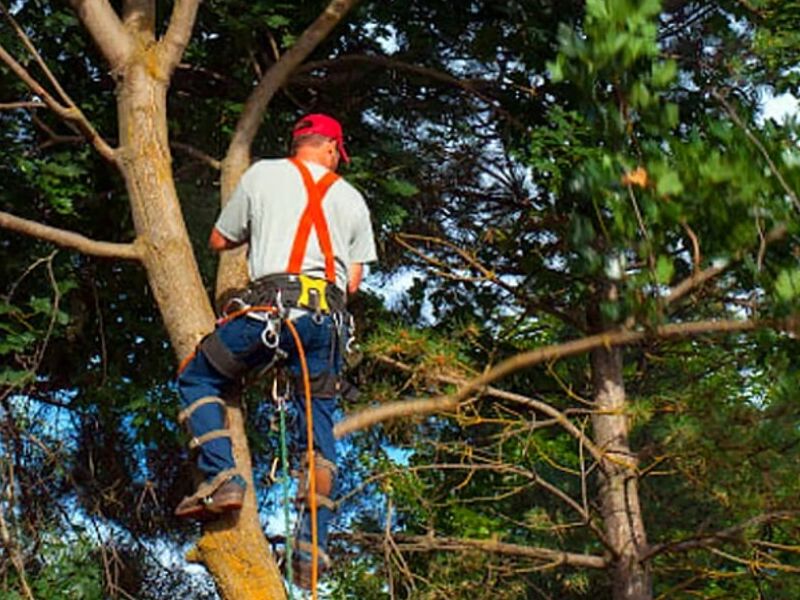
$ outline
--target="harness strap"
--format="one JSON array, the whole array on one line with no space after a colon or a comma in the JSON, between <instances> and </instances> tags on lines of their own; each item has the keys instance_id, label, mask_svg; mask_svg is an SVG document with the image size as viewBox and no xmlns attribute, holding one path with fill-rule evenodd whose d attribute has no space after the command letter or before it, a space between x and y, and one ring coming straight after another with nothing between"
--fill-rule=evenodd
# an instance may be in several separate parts
<instances>
[{"instance_id":1,"label":"harness strap","mask_svg":"<svg viewBox=\"0 0 800 600\"><path fill-rule=\"evenodd\" d=\"M333 512L337 512L337 504L330 498L318 492L315 495L315 506L318 508L326 508ZM295 500L296 505L304 505L308 506L309 499L303 496L297 496Z\"/></svg>"},{"instance_id":2,"label":"harness strap","mask_svg":"<svg viewBox=\"0 0 800 600\"><path fill-rule=\"evenodd\" d=\"M310 377L311 393L314 398L333 398L339 396L342 388L342 377L330 371L327 371ZM303 384L303 376L302 374L296 378L295 384L299 387Z\"/></svg>"},{"instance_id":3,"label":"harness strap","mask_svg":"<svg viewBox=\"0 0 800 600\"><path fill-rule=\"evenodd\" d=\"M192 450L210 441L221 438L230 438L231 436L230 432L224 428L220 430L214 430L200 436L193 437L189 443L189 448Z\"/></svg>"},{"instance_id":4,"label":"harness strap","mask_svg":"<svg viewBox=\"0 0 800 600\"><path fill-rule=\"evenodd\" d=\"M200 350L216 370L230 379L237 379L243 375L248 369L248 365L237 358L233 352L220 340L215 331L206 337L201 343Z\"/></svg>"},{"instance_id":5,"label":"harness strap","mask_svg":"<svg viewBox=\"0 0 800 600\"><path fill-rule=\"evenodd\" d=\"M307 195L307 205L301 217L295 236L287 268L287 274L300 274L307 249L309 237L312 227L316 230L318 241L325 260L325 278L328 282L335 283L336 279L333 249L327 222L322 207L322 201L330 188L340 177L332 172L326 173L319 181L315 182L308 168L298 159L290 158L290 160L300 172Z\"/></svg>"},{"instance_id":6,"label":"harness strap","mask_svg":"<svg viewBox=\"0 0 800 600\"><path fill-rule=\"evenodd\" d=\"M190 498L202 500L202 499L210 496L221 486L234 476L239 474L236 469L227 469L217 474L209 481L205 481L200 484L194 494Z\"/></svg>"},{"instance_id":7,"label":"harness strap","mask_svg":"<svg viewBox=\"0 0 800 600\"><path fill-rule=\"evenodd\" d=\"M222 399L214 396L206 396L195 401L179 412L177 419L182 426L191 416L196 410L204 406L212 404L218 404L224 409L226 405Z\"/></svg>"}]
</instances>

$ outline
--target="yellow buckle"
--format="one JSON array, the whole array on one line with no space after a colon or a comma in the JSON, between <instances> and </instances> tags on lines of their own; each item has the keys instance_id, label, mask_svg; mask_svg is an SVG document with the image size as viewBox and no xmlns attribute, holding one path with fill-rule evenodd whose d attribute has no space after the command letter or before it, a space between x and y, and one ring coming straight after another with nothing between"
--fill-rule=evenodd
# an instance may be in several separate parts
<instances>
[{"instance_id":1,"label":"yellow buckle","mask_svg":"<svg viewBox=\"0 0 800 600\"><path fill-rule=\"evenodd\" d=\"M301 286L301 292L297 302L300 307L314 309L326 313L330 312L329 306L327 302L326 289L328 284L327 280L316 278L300 274L299 279ZM314 306L311 301L311 296L312 292L316 294L319 301L317 306Z\"/></svg>"}]
</instances>

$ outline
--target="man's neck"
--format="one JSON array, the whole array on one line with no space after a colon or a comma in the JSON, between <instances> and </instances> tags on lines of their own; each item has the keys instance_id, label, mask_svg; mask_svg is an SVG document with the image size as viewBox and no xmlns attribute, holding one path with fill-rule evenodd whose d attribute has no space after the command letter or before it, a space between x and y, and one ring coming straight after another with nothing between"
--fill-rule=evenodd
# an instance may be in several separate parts
<instances>
[{"instance_id":1,"label":"man's neck","mask_svg":"<svg viewBox=\"0 0 800 600\"><path fill-rule=\"evenodd\" d=\"M312 150L301 150L296 153L293 158L312 163L328 168L327 162L323 156L319 153Z\"/></svg>"}]
</instances>

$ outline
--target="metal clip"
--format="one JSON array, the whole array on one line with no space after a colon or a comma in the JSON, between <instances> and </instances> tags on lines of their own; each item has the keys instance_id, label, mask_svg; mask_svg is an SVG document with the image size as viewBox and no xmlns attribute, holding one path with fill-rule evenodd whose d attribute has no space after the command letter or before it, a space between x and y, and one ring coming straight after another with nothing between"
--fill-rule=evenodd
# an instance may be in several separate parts
<instances>
[{"instance_id":1,"label":"metal clip","mask_svg":"<svg viewBox=\"0 0 800 600\"><path fill-rule=\"evenodd\" d=\"M250 308L251 305L246 302L240 297L232 297L225 305L222 309L221 314L224 318L231 314L240 310Z\"/></svg>"},{"instance_id":2,"label":"metal clip","mask_svg":"<svg viewBox=\"0 0 800 600\"><path fill-rule=\"evenodd\" d=\"M352 314L349 314L348 326L347 331L347 342L345 346L345 351L349 354L354 351L354 346L356 342L356 331L355 320Z\"/></svg>"},{"instance_id":3,"label":"metal clip","mask_svg":"<svg viewBox=\"0 0 800 600\"><path fill-rule=\"evenodd\" d=\"M280 342L280 338L279 327L277 326L278 320L273 318L266 319L266 324L261 334L261 341L268 349L276 349Z\"/></svg>"}]
</instances>

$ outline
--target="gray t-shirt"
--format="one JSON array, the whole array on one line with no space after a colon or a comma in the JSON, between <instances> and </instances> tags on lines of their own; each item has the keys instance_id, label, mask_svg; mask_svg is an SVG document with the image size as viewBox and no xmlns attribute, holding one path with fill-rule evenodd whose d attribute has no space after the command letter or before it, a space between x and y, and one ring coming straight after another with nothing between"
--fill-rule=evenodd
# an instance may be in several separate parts
<instances>
[{"instance_id":1,"label":"gray t-shirt","mask_svg":"<svg viewBox=\"0 0 800 600\"><path fill-rule=\"evenodd\" d=\"M286 158L256 161L243 175L231 198L222 211L215 226L228 239L235 242L250 241L248 259L250 276L253 281L264 276L286 272L292 247L300 220L307 204L307 195L299 169ZM340 178L329 189L322 202L323 212L327 221L335 260L337 286L346 292L347 286L347 269L351 264L374 262L377 258L369 211L362 195L344 179ZM312 226L301 271L305 274L321 278L325 277L325 261L317 236L316 228ZM304 161L314 180L319 181L328 171L324 166Z\"/></svg>"}]
</instances>

